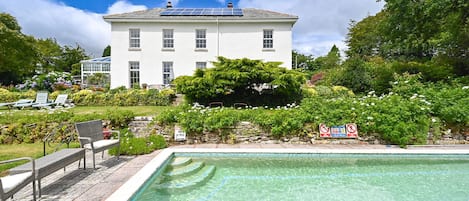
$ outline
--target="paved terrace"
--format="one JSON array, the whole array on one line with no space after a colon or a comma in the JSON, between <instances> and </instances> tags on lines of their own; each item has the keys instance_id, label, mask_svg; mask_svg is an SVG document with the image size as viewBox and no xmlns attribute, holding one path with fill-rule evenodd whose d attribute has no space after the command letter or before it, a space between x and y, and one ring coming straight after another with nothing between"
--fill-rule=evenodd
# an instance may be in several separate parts
<instances>
[{"instance_id":1,"label":"paved terrace","mask_svg":"<svg viewBox=\"0 0 469 201\"><path fill-rule=\"evenodd\" d=\"M42 197L37 200L46 201L56 201L61 200L66 201L70 200L79 201L94 201L105 200L145 165L162 151L156 151L150 154L138 156L121 156L119 161L114 157L105 154L102 160L100 154L96 154L96 170L92 170L92 160L91 153L87 152L86 157L87 159L86 170L78 169L78 162L72 164L66 167L66 171L60 170L42 179ZM292 149L331 150L345 152L353 152L358 149L375 150L380 153L397 152L404 152L407 150L423 150L454 153L456 152L469 153L469 145L431 146L411 146L407 149L402 149L396 146L374 145L306 145L284 144L238 144L234 145L220 144L199 144L195 145L183 145L173 146L170 148L183 149L248 149L253 152L253 149ZM32 200L32 185L29 185L15 195L13 200Z\"/></svg>"}]
</instances>

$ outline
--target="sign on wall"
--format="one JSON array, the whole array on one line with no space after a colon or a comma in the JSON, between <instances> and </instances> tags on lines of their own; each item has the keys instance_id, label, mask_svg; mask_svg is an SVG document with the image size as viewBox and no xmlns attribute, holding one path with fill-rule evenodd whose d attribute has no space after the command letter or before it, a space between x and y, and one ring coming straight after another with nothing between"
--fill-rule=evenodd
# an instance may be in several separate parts
<instances>
[{"instance_id":1,"label":"sign on wall","mask_svg":"<svg viewBox=\"0 0 469 201\"><path fill-rule=\"evenodd\" d=\"M333 126L329 127L325 124L321 123L320 125L319 123L319 129L320 137L329 138L358 138L358 132L357 125L353 123L351 123L344 125Z\"/></svg>"},{"instance_id":2,"label":"sign on wall","mask_svg":"<svg viewBox=\"0 0 469 201\"><path fill-rule=\"evenodd\" d=\"M175 124L174 140L177 141L185 141L186 139L186 133L180 126L176 125Z\"/></svg>"}]
</instances>

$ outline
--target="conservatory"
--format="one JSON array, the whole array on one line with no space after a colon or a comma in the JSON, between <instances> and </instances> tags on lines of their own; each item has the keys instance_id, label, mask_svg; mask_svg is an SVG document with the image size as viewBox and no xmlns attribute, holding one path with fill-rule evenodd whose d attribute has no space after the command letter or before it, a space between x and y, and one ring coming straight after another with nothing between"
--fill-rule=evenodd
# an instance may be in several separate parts
<instances>
[{"instance_id":1,"label":"conservatory","mask_svg":"<svg viewBox=\"0 0 469 201\"><path fill-rule=\"evenodd\" d=\"M81 65L81 81L82 87L93 86L103 86L110 83L110 70L111 57L109 56L107 57L103 57L80 61Z\"/></svg>"}]
</instances>

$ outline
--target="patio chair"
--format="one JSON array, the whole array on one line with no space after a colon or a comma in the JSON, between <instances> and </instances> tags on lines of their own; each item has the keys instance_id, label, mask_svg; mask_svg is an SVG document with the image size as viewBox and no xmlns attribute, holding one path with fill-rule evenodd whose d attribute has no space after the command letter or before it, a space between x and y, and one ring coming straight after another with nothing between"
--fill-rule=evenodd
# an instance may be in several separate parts
<instances>
[{"instance_id":1,"label":"patio chair","mask_svg":"<svg viewBox=\"0 0 469 201\"><path fill-rule=\"evenodd\" d=\"M41 109L42 108L49 108L59 106L64 106L66 101L68 97L68 95L66 94L60 94L60 96L59 94L54 102L39 103L35 104L32 105L33 108Z\"/></svg>"},{"instance_id":2,"label":"patio chair","mask_svg":"<svg viewBox=\"0 0 469 201\"><path fill-rule=\"evenodd\" d=\"M115 146L117 147L118 151L117 155L117 159L119 159L120 151L120 132L112 130L110 131L117 133L117 139L104 139L103 132L103 125L101 120L92 120L94 121L80 122L75 124L77 132L79 137L78 138L80 142L81 147L92 151L93 161L93 167L95 170L95 153L102 152L102 159L104 154L104 150L106 150Z\"/></svg>"},{"instance_id":3,"label":"patio chair","mask_svg":"<svg viewBox=\"0 0 469 201\"><path fill-rule=\"evenodd\" d=\"M21 157L23 158L18 158L4 161L0 161L0 164L3 164L15 162L23 160L30 160L32 164L32 169L18 174L14 174L3 177L0 178L0 201L4 201L10 197L13 197L13 195L26 186L30 183L34 184L33 185L33 200L35 201L36 199L35 173L35 164L34 159L33 159L29 157Z\"/></svg>"}]
</instances>

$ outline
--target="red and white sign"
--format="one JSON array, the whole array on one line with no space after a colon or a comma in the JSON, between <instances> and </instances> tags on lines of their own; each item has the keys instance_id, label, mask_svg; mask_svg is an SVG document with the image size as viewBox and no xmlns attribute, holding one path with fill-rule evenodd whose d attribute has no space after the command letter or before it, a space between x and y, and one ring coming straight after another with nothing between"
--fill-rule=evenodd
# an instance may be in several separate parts
<instances>
[{"instance_id":1,"label":"red and white sign","mask_svg":"<svg viewBox=\"0 0 469 201\"><path fill-rule=\"evenodd\" d=\"M358 138L358 134L357 125L353 123L349 123L351 124L346 124L346 130L348 139L349 138Z\"/></svg>"},{"instance_id":2,"label":"red and white sign","mask_svg":"<svg viewBox=\"0 0 469 201\"><path fill-rule=\"evenodd\" d=\"M319 125L320 137L331 137L330 128L325 125L325 124L322 123Z\"/></svg>"}]
</instances>

